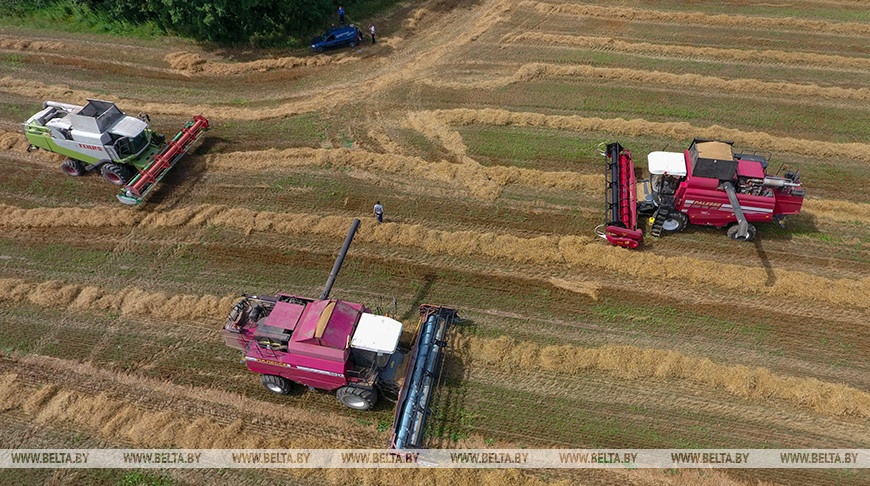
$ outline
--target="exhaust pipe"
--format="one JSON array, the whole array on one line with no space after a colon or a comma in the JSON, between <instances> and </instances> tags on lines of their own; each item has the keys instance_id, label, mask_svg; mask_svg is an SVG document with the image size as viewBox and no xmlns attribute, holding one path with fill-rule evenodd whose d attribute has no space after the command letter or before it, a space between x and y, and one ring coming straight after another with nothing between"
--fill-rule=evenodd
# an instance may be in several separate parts
<instances>
[{"instance_id":1,"label":"exhaust pipe","mask_svg":"<svg viewBox=\"0 0 870 486\"><path fill-rule=\"evenodd\" d=\"M330 293L335 280L341 267L352 240L360 224L360 220L355 217L341 249L335 262L332 270L319 300L326 300Z\"/></svg>"}]
</instances>

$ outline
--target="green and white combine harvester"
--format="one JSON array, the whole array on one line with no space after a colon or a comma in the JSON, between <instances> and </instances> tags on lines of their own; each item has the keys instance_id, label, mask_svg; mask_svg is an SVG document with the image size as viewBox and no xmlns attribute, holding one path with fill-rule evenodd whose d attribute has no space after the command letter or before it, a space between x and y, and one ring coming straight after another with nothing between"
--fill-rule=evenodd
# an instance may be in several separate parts
<instances>
[{"instance_id":1,"label":"green and white combine harvester","mask_svg":"<svg viewBox=\"0 0 870 486\"><path fill-rule=\"evenodd\" d=\"M72 176L79 176L98 169L109 182L121 187L116 197L124 204L140 204L144 198L204 133L209 127L209 122L198 114L169 142L149 127L150 118L146 115L132 116L126 115L112 102L89 99L85 106L48 101L43 104L43 109L28 119L24 126L29 151L36 148L65 155L67 159L61 165L62 170Z\"/></svg>"}]
</instances>

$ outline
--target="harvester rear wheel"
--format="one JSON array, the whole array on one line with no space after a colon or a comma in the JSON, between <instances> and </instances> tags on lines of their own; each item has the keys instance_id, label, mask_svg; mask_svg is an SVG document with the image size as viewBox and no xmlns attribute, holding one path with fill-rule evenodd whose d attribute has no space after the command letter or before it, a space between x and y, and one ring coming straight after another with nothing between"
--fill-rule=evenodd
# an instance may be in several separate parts
<instances>
[{"instance_id":1,"label":"harvester rear wheel","mask_svg":"<svg viewBox=\"0 0 870 486\"><path fill-rule=\"evenodd\" d=\"M261 378L261 382L263 386L274 393L282 395L290 394L292 382L289 380L280 376L264 374Z\"/></svg>"},{"instance_id":2,"label":"harvester rear wheel","mask_svg":"<svg viewBox=\"0 0 870 486\"><path fill-rule=\"evenodd\" d=\"M71 158L67 158L61 165L62 170L67 174L71 176L80 176L86 173L83 164L77 160Z\"/></svg>"},{"instance_id":3,"label":"harvester rear wheel","mask_svg":"<svg viewBox=\"0 0 870 486\"><path fill-rule=\"evenodd\" d=\"M756 228L752 224L748 224L747 231L748 235L745 237L737 237L738 228L738 224L733 224L727 228L727 234L729 238L739 241L751 241L755 239L756 233Z\"/></svg>"},{"instance_id":4,"label":"harvester rear wheel","mask_svg":"<svg viewBox=\"0 0 870 486\"><path fill-rule=\"evenodd\" d=\"M111 183L119 186L124 185L133 177L133 170L125 165L112 163L108 163L101 166L101 174Z\"/></svg>"},{"instance_id":5,"label":"harvester rear wheel","mask_svg":"<svg viewBox=\"0 0 870 486\"><path fill-rule=\"evenodd\" d=\"M674 233L682 231L686 226L688 222L688 217L684 213L672 211L665 218L661 228L663 233Z\"/></svg>"},{"instance_id":6,"label":"harvester rear wheel","mask_svg":"<svg viewBox=\"0 0 870 486\"><path fill-rule=\"evenodd\" d=\"M339 388L335 394L339 402L348 407L357 410L369 410L377 403L378 397L376 389L366 388L350 385Z\"/></svg>"}]
</instances>

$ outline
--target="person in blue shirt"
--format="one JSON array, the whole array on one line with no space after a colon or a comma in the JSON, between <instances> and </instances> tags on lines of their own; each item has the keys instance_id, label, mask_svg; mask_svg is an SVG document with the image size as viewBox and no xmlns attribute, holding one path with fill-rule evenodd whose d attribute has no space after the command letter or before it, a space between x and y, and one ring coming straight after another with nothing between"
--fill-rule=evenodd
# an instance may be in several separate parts
<instances>
[{"instance_id":1,"label":"person in blue shirt","mask_svg":"<svg viewBox=\"0 0 870 486\"><path fill-rule=\"evenodd\" d=\"M344 23L344 19L345 11L342 6L339 6L338 8L339 20L342 25Z\"/></svg>"}]
</instances>

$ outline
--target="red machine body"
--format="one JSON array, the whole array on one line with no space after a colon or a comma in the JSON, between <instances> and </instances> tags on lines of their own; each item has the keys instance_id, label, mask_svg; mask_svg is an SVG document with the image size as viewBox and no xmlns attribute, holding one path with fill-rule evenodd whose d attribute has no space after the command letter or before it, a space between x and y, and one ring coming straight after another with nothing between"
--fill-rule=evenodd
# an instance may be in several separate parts
<instances>
[{"instance_id":1,"label":"red machine body","mask_svg":"<svg viewBox=\"0 0 870 486\"><path fill-rule=\"evenodd\" d=\"M244 359L248 369L255 372L280 376L297 383L315 388L331 391L351 383L363 382L373 377L363 373L364 369L355 365L351 355L350 341L363 314L372 312L362 305L338 300L315 300L279 293L276 297L254 297L247 299L250 303L268 311L268 315L251 320L251 310L241 314L242 318L224 328L225 344L245 351Z\"/></svg>"},{"instance_id":2,"label":"red machine body","mask_svg":"<svg viewBox=\"0 0 870 486\"><path fill-rule=\"evenodd\" d=\"M765 186L766 173L760 160L738 160L735 180L738 182L736 197L747 221L771 221L776 216L782 216L799 213L803 200L803 190L794 191L794 186L772 187ZM719 179L707 177L693 176L693 153L687 149L684 153L687 175L679 184L675 197L677 204L677 210L687 215L691 223L720 227L736 222L735 210L728 197L727 193L719 187L721 183Z\"/></svg>"},{"instance_id":3,"label":"red machine body","mask_svg":"<svg viewBox=\"0 0 870 486\"><path fill-rule=\"evenodd\" d=\"M688 223L728 228L728 237L743 241L753 240L756 230L749 222L778 221L781 225L786 215L799 213L806 192L801 186L799 173L788 172L782 177L767 174L768 161L763 156L732 153L732 142L696 139L684 153L654 152L649 154L650 180L643 180L646 196L643 201L638 201L631 153L616 143L608 144L606 152L606 222L599 234L614 245L636 248L642 239L643 233L637 226L637 214L650 215L652 223L649 233L654 236L681 231Z\"/></svg>"}]
</instances>

